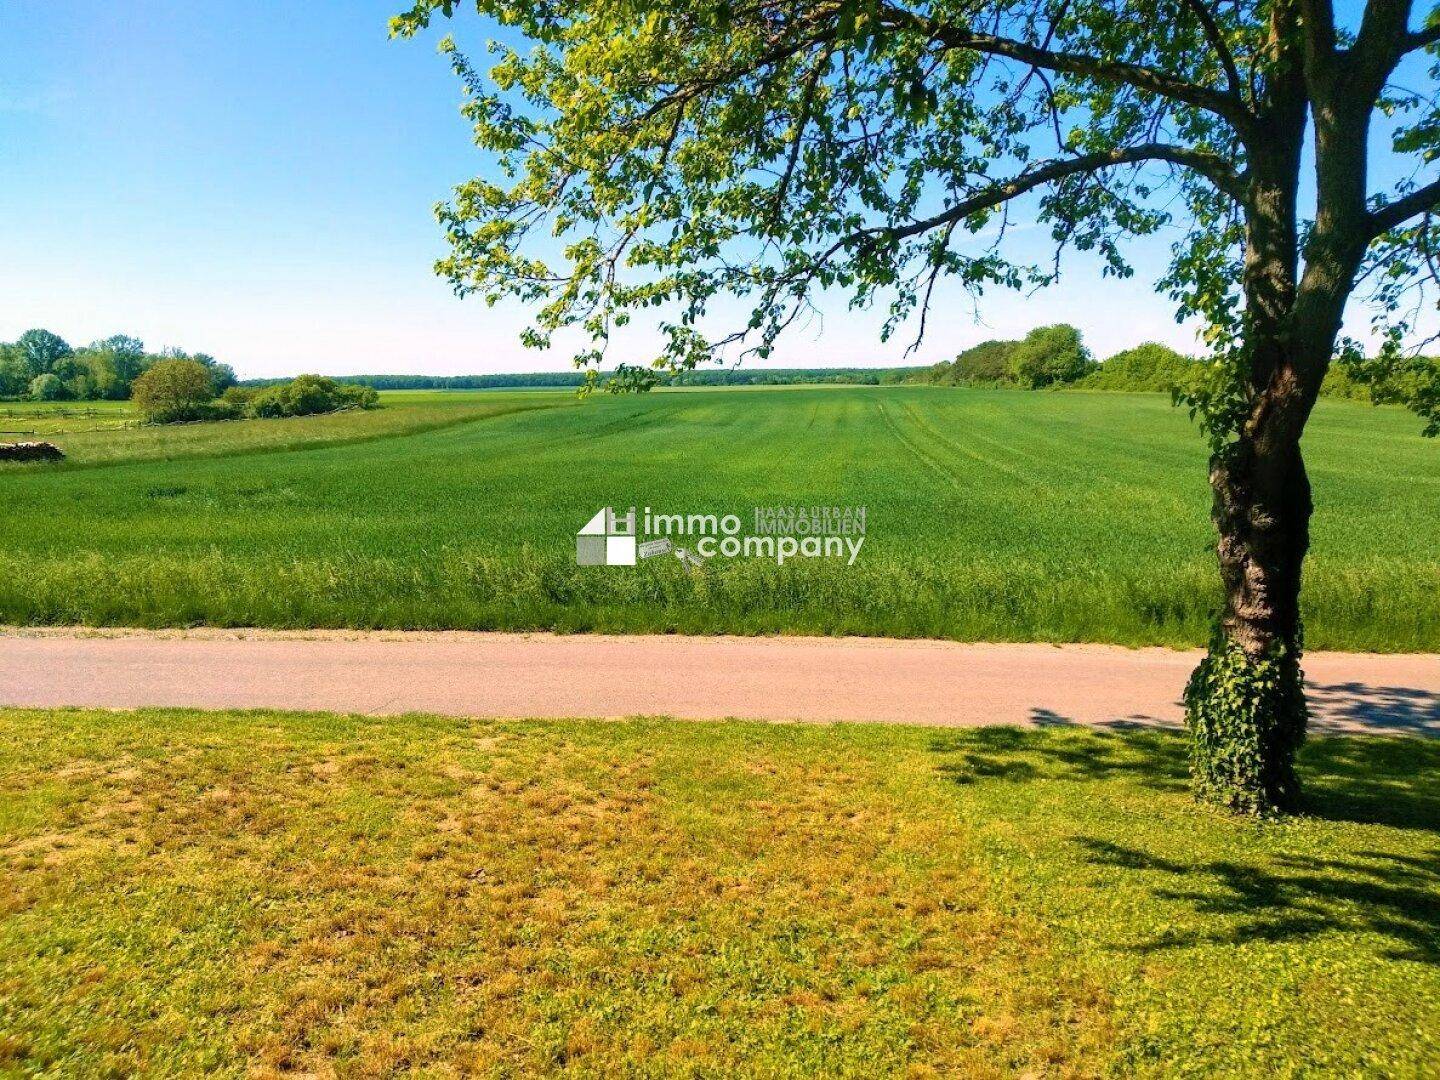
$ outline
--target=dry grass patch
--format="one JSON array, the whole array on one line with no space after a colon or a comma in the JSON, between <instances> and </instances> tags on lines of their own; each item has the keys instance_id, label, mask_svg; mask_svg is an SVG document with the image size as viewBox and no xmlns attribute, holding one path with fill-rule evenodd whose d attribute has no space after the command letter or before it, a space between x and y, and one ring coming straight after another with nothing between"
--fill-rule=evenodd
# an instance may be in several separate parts
<instances>
[{"instance_id":1,"label":"dry grass patch","mask_svg":"<svg viewBox=\"0 0 1440 1080\"><path fill-rule=\"evenodd\" d=\"M541 1073L695 1075L1086 1075L1175 1065L1173 1038L1225 1022L1225 1000L1194 997L1208 966L1224 960L1209 943L1190 941L1172 951L1128 949L1161 925L1190 928L1139 870L1111 867L1075 842L1142 844L1160 826L1244 859L1256 829L1204 816L1175 791L1167 741L1117 745L1087 733L941 736L913 729L773 727L745 724L474 722L415 717L391 720L253 713L0 711L0 1070L78 1074L214 1071L235 1074ZM1402 1063L1403 1029L1435 1013L1433 959L1412 962L1425 979L1405 996L1382 961L1386 930L1356 946L1369 974L1345 984L1347 1001L1390 998L1383 1029L1362 1049L1286 1014L1283 1039L1244 1059L1269 1068L1278 1054L1324 1052L1353 1064ZM1298 840L1338 848L1434 840L1422 830L1316 822ZM1307 943L1289 968L1308 973L1319 1009L1340 989L1306 963ZM1277 956L1250 956L1250 974L1263 981Z\"/></svg>"}]
</instances>

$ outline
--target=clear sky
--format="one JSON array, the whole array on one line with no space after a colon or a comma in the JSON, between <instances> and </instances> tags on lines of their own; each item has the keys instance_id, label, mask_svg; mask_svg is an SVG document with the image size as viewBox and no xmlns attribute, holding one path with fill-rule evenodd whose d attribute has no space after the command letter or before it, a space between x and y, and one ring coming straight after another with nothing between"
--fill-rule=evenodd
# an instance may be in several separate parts
<instances>
[{"instance_id":1,"label":"clear sky","mask_svg":"<svg viewBox=\"0 0 1440 1080\"><path fill-rule=\"evenodd\" d=\"M458 112L459 84L434 47L444 27L417 41L390 41L386 24L401 0L64 0L0 0L0 341L41 325L78 344L114 333L133 333L153 348L176 345L230 362L245 377L298 373L414 372L449 374L565 369L569 352L536 353L518 344L525 311L457 300L431 269L444 244L431 211L455 183L485 167ZM1133 249L1138 274L1129 281L1104 280L1086 256L1071 257L1061 285L1031 296L994 291L976 307L958 291L943 297L919 354L905 358L905 341L879 342L877 316L826 302L824 322L788 336L768 365L874 365L933 362L987 337L1018 336L1035 325L1062 320L1077 324L1098 356L1152 338L1194 351L1193 331L1175 324L1169 302L1151 291L1169 239ZM482 34L473 17L454 26L462 46L479 44ZM1042 230L1027 243L1041 253Z\"/></svg>"}]
</instances>

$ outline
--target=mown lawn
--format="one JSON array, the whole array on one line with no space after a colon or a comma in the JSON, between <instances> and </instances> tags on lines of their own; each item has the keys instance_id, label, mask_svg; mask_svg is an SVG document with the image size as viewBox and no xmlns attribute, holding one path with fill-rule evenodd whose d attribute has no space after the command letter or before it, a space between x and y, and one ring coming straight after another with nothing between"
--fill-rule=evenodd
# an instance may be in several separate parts
<instances>
[{"instance_id":1,"label":"mown lawn","mask_svg":"<svg viewBox=\"0 0 1440 1080\"><path fill-rule=\"evenodd\" d=\"M0 468L0 622L27 624L602 630L615 632L808 633L1203 646L1219 597L1203 439L1163 396L858 387L679 392L578 402L570 391L387 395L376 413L57 436L75 464ZM1440 652L1440 442L1420 438L1417 418L1400 410L1322 401L1305 440L1318 510L1303 596L1310 647ZM689 514L736 514L750 531L756 506L866 507L866 542L856 561L713 559L695 574L667 556L630 568L577 567L574 534L604 505Z\"/></svg>"},{"instance_id":2,"label":"mown lawn","mask_svg":"<svg viewBox=\"0 0 1440 1080\"><path fill-rule=\"evenodd\" d=\"M1440 742L1373 738L1315 739L1302 758L1311 813L1279 824L1234 821L1194 805L1184 790L1182 738L1168 733L777 726L664 722L485 722L258 713L2 711L0 723L0 1071L75 1076L130 1073L510 1074L568 1070L580 1075L1246 1075L1434 1075L1440 1043Z\"/></svg>"}]
</instances>

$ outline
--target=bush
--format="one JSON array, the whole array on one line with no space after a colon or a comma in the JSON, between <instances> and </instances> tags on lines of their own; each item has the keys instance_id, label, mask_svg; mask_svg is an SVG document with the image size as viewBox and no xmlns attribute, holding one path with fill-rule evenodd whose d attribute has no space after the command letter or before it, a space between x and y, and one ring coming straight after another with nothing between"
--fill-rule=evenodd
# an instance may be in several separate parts
<instances>
[{"instance_id":1,"label":"bush","mask_svg":"<svg viewBox=\"0 0 1440 1080\"><path fill-rule=\"evenodd\" d=\"M352 408L371 409L379 405L378 393L369 386L341 384L332 379L315 375L302 375L289 382L268 387L254 394L249 401L249 410L255 417L288 417L321 414Z\"/></svg>"},{"instance_id":2,"label":"bush","mask_svg":"<svg viewBox=\"0 0 1440 1080\"><path fill-rule=\"evenodd\" d=\"M52 373L44 373L34 378L29 385L29 397L36 401L52 401L63 400L68 397L68 392L62 380Z\"/></svg>"},{"instance_id":3,"label":"bush","mask_svg":"<svg viewBox=\"0 0 1440 1080\"><path fill-rule=\"evenodd\" d=\"M245 410L260 391L258 388L233 385L224 389L220 396L221 401L238 406Z\"/></svg>"},{"instance_id":4,"label":"bush","mask_svg":"<svg viewBox=\"0 0 1440 1080\"><path fill-rule=\"evenodd\" d=\"M215 400L199 407L193 420L218 421L242 419L247 418L246 410L242 405L221 400Z\"/></svg>"},{"instance_id":5,"label":"bush","mask_svg":"<svg viewBox=\"0 0 1440 1080\"><path fill-rule=\"evenodd\" d=\"M205 365L189 359L167 359L155 363L136 379L132 388L132 399L146 420L152 423L170 423L206 419L212 419L210 404L214 396L214 387L209 370Z\"/></svg>"},{"instance_id":6,"label":"bush","mask_svg":"<svg viewBox=\"0 0 1440 1080\"><path fill-rule=\"evenodd\" d=\"M1297 650L1278 645L1259 659L1251 658L1236 644L1218 639L1189 680L1184 695L1187 725L1192 733L1191 770L1200 797L1239 812L1259 814L1276 809L1293 809L1300 789L1292 764L1306 734L1307 710Z\"/></svg>"},{"instance_id":7,"label":"bush","mask_svg":"<svg viewBox=\"0 0 1440 1080\"><path fill-rule=\"evenodd\" d=\"M1440 435L1440 359L1417 356L1381 356L1371 358L1343 357L1333 361L1321 386L1322 395L1379 405L1388 404L1405 405L1429 421L1424 430L1425 435Z\"/></svg>"},{"instance_id":8,"label":"bush","mask_svg":"<svg viewBox=\"0 0 1440 1080\"><path fill-rule=\"evenodd\" d=\"M369 410L380 407L379 396L376 390L368 386L343 386L339 388L342 397L345 401L345 407L349 407Z\"/></svg>"},{"instance_id":9,"label":"bush","mask_svg":"<svg viewBox=\"0 0 1440 1080\"><path fill-rule=\"evenodd\" d=\"M1024 387L1032 389L1073 383L1086 375L1096 367L1088 349L1082 344L1080 332L1074 327L1064 323L1034 329L1011 351L1009 367L1015 381Z\"/></svg>"},{"instance_id":10,"label":"bush","mask_svg":"<svg viewBox=\"0 0 1440 1080\"><path fill-rule=\"evenodd\" d=\"M142 413L151 423L306 416L352 409L371 409L379 406L378 392L366 385L346 385L326 377L307 375L265 388L230 386L214 401L214 367L194 358L171 358L156 363L136 380L134 400Z\"/></svg>"},{"instance_id":11,"label":"bush","mask_svg":"<svg viewBox=\"0 0 1440 1080\"><path fill-rule=\"evenodd\" d=\"M1169 392L1189 385L1200 372L1200 366L1192 359L1163 344L1149 341L1137 347L1120 352L1106 360L1077 384L1081 388L1108 391L1131 392L1151 391Z\"/></svg>"}]
</instances>

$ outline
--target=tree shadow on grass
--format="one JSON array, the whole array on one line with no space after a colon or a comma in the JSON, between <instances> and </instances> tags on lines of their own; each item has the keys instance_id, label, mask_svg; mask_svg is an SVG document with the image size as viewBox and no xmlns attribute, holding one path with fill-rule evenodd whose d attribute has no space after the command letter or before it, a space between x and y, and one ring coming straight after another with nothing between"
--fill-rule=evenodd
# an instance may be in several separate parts
<instances>
[{"instance_id":1,"label":"tree shadow on grass","mask_svg":"<svg viewBox=\"0 0 1440 1080\"><path fill-rule=\"evenodd\" d=\"M1303 788L1303 812L1316 818L1428 831L1440 836L1440 742L1426 738L1356 735L1311 737L1300 753L1299 765Z\"/></svg>"},{"instance_id":2,"label":"tree shadow on grass","mask_svg":"<svg viewBox=\"0 0 1440 1080\"><path fill-rule=\"evenodd\" d=\"M1144 714L1137 714L1127 717L1085 724L1050 709L1033 706L1030 710L1030 723L1039 728L1066 727L1082 726L1093 729L1116 731L1125 731L1158 728L1170 730L1180 730L1182 725Z\"/></svg>"},{"instance_id":3,"label":"tree shadow on grass","mask_svg":"<svg viewBox=\"0 0 1440 1080\"><path fill-rule=\"evenodd\" d=\"M1185 903L1197 914L1217 917L1215 929L1171 931L1129 947L1137 952L1149 953L1208 944L1237 945L1253 942L1288 942L1341 931L1378 934L1393 944L1385 956L1440 966L1440 847L1420 856L1361 850L1339 859L1287 854L1268 858L1262 867L1228 860L1179 861L1105 840L1081 837L1074 841L1086 851L1093 865L1142 873L1176 885L1159 884L1151 891L1156 900Z\"/></svg>"},{"instance_id":4,"label":"tree shadow on grass","mask_svg":"<svg viewBox=\"0 0 1440 1080\"><path fill-rule=\"evenodd\" d=\"M1044 728L994 727L938 731L932 736L929 750L944 757L937 767L941 774L959 785L986 780L1017 782L1045 779L1100 781L1122 778L1155 791L1182 791L1186 784L1186 743L1178 733L1122 723L1099 729L1058 718Z\"/></svg>"},{"instance_id":5,"label":"tree shadow on grass","mask_svg":"<svg viewBox=\"0 0 1440 1080\"><path fill-rule=\"evenodd\" d=\"M1377 935L1390 944L1386 956L1440 966L1440 742L1422 737L1316 736L1301 750L1300 769L1306 792L1302 817L1431 833L1428 849L1403 853L1378 850L1384 839L1327 858L1310 853L1271 853L1266 845L1248 848L1232 858L1176 858L1105 838L1075 837L1091 865L1138 874L1158 903L1181 903L1202 918L1200 928L1177 929L1128 946L1142 953L1200 945L1295 941L1345 931ZM1044 729L994 728L936 732L930 741L940 773L959 785L993 782L1021 784L1044 779L1097 783L1096 799L1106 797L1098 782L1122 782L1158 792L1184 792L1188 787L1186 763L1188 744L1183 733L1152 730L1099 730L1065 725ZM1247 835L1252 825L1236 822L1237 837ZM1227 843L1223 827L1215 842ZM1262 830L1286 827L1262 823Z\"/></svg>"},{"instance_id":6,"label":"tree shadow on grass","mask_svg":"<svg viewBox=\"0 0 1440 1080\"><path fill-rule=\"evenodd\" d=\"M937 767L941 774L961 785L983 780L1024 781L1038 779L1097 781L1123 778L1157 792L1188 790L1188 737L1182 730L1155 727L1144 720L1122 719L1103 724L1083 724L1047 710L1031 710L1036 728L1000 727L943 730L932 735L930 750L946 757ZM1323 726L1303 746L1298 762L1304 791L1302 814L1323 819L1440 832L1440 740L1403 735L1393 736L1326 734Z\"/></svg>"}]
</instances>

